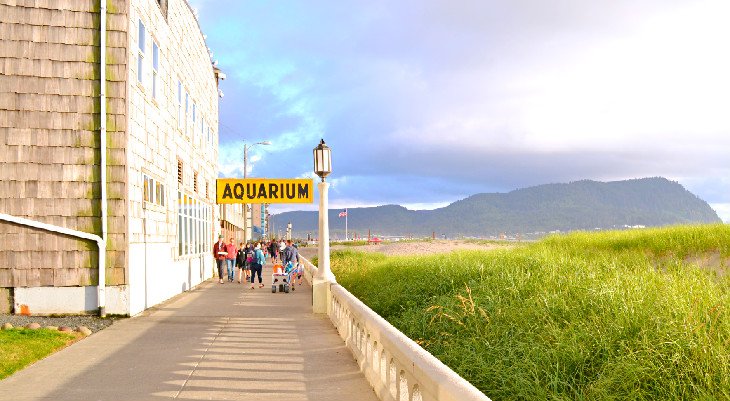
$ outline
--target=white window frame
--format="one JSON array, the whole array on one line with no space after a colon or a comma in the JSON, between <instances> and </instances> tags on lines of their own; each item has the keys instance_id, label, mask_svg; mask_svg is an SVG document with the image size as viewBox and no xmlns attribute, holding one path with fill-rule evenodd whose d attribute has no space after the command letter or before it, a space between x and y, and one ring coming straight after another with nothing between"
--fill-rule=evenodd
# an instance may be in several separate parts
<instances>
[{"instance_id":1,"label":"white window frame","mask_svg":"<svg viewBox=\"0 0 730 401\"><path fill-rule=\"evenodd\" d=\"M211 206L196 195L192 195L182 190L178 190L178 208L177 212L178 218L177 238L178 254L180 258L205 254L212 244L212 234L213 224L212 219Z\"/></svg>"},{"instance_id":2,"label":"white window frame","mask_svg":"<svg viewBox=\"0 0 730 401\"><path fill-rule=\"evenodd\" d=\"M182 101L182 92L183 90L182 83L179 79L178 82L177 96L178 116L178 128L181 129L183 128Z\"/></svg>"},{"instance_id":3,"label":"white window frame","mask_svg":"<svg viewBox=\"0 0 730 401\"><path fill-rule=\"evenodd\" d=\"M159 180L146 173L142 173L143 191L143 199L145 203L156 205L164 208L166 204L166 195L165 184Z\"/></svg>"},{"instance_id":4,"label":"white window frame","mask_svg":"<svg viewBox=\"0 0 730 401\"><path fill-rule=\"evenodd\" d=\"M197 106L195 101L193 101L192 104L192 130L191 128L192 134L192 141L194 145L197 141L196 142L197 133L196 129L197 119Z\"/></svg>"},{"instance_id":5,"label":"white window frame","mask_svg":"<svg viewBox=\"0 0 730 401\"><path fill-rule=\"evenodd\" d=\"M152 98L157 101L158 96L159 86L158 82L159 62L159 47L153 39L152 62Z\"/></svg>"},{"instance_id":6,"label":"white window frame","mask_svg":"<svg viewBox=\"0 0 730 401\"><path fill-rule=\"evenodd\" d=\"M205 131L206 123L205 119L201 116L200 132L199 139L199 144L201 147L205 147L203 146L206 142L205 141Z\"/></svg>"},{"instance_id":7,"label":"white window frame","mask_svg":"<svg viewBox=\"0 0 730 401\"><path fill-rule=\"evenodd\" d=\"M144 60L146 41L146 28L141 19L138 19L138 45L137 76L138 82L144 86Z\"/></svg>"},{"instance_id":8,"label":"white window frame","mask_svg":"<svg viewBox=\"0 0 730 401\"><path fill-rule=\"evenodd\" d=\"M189 137L189 125L190 127L189 120L190 97L189 94L186 90L185 93L185 129L184 127L186 137Z\"/></svg>"}]
</instances>

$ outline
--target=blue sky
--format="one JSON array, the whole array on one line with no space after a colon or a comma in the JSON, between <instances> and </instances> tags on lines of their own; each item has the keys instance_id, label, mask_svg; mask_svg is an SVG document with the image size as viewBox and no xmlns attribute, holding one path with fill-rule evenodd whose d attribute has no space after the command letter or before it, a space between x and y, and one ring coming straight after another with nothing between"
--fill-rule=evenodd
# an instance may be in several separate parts
<instances>
[{"instance_id":1,"label":"blue sky","mask_svg":"<svg viewBox=\"0 0 730 401\"><path fill-rule=\"evenodd\" d=\"M711 204L726 221L730 219L730 50L726 41L730 34L730 3L725 0L564 1L546 2L541 0L257 1L192 0L215 60L228 77L220 86L225 95L220 104L220 166L222 177L242 177L242 143L270 140L274 145L253 147L248 174L259 177L311 177L312 149L322 137L333 149L330 204L333 208L397 203L412 208L435 208L479 192L504 192L531 185L587 179L607 181L660 175L677 181ZM276 206L274 212L303 207Z\"/></svg>"}]
</instances>

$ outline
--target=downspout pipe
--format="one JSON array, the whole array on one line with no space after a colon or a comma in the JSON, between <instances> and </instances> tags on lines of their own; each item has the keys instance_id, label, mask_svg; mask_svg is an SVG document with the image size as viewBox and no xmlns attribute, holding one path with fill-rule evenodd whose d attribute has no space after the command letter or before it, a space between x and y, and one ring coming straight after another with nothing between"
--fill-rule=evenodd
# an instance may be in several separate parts
<instances>
[{"instance_id":1,"label":"downspout pipe","mask_svg":"<svg viewBox=\"0 0 730 401\"><path fill-rule=\"evenodd\" d=\"M63 227L36 221L21 217L0 213L0 220L16 224L35 228L88 240L94 241L97 243L99 250L99 270L102 271L105 269L105 261L106 241L101 237L97 235L71 229ZM100 288L104 282L100 282L99 286Z\"/></svg>"},{"instance_id":2,"label":"downspout pipe","mask_svg":"<svg viewBox=\"0 0 730 401\"><path fill-rule=\"evenodd\" d=\"M107 165L106 156L107 138L106 131L107 127L106 120L106 13L107 9L106 0L100 0L100 151L101 219L102 233L101 237L97 235L49 224L11 215L0 213L0 220L16 224L94 241L97 243L99 251L98 280L97 293L99 316L106 317L105 304L105 289L107 221L107 194L106 175Z\"/></svg>"},{"instance_id":3,"label":"downspout pipe","mask_svg":"<svg viewBox=\"0 0 730 401\"><path fill-rule=\"evenodd\" d=\"M107 217L108 213L107 208L107 136L106 87L106 43L107 29L106 25L107 9L107 0L100 0L100 176L101 194L100 198L101 206L101 224L102 230L101 241L99 247L98 290L98 304L99 314L102 318L106 316L105 307L105 276L106 270L105 266L106 256L106 241L108 233Z\"/></svg>"}]
</instances>

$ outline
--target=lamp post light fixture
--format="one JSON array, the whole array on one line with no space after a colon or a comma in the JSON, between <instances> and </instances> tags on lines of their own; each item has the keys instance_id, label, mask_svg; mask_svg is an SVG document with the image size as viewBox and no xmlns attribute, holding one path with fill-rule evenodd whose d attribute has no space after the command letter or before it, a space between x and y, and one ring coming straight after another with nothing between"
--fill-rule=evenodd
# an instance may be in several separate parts
<instances>
[{"instance_id":1,"label":"lamp post light fixture","mask_svg":"<svg viewBox=\"0 0 730 401\"><path fill-rule=\"evenodd\" d=\"M336 282L335 277L331 271L330 266L329 232L328 219L328 190L329 184L324 180L332 172L331 159L331 150L322 139L318 145L313 151L314 161L314 173L320 177L321 181L318 185L320 195L319 202L319 217L318 268L313 281L312 304L314 313L320 313L324 314L328 313L329 305L328 301L331 284Z\"/></svg>"},{"instance_id":2,"label":"lamp post light fixture","mask_svg":"<svg viewBox=\"0 0 730 401\"><path fill-rule=\"evenodd\" d=\"M332 169L331 162L331 149L325 143L322 138L320 142L313 150L314 158L314 170L315 174L319 176L324 183L325 177L329 175Z\"/></svg>"},{"instance_id":3,"label":"lamp post light fixture","mask_svg":"<svg viewBox=\"0 0 730 401\"><path fill-rule=\"evenodd\" d=\"M248 243L252 236L251 233L251 214L252 210L250 204L243 204L244 226L244 243ZM248 150L257 145L271 145L270 141L267 140L247 145L244 141L244 179L248 178L247 177L248 153Z\"/></svg>"}]
</instances>

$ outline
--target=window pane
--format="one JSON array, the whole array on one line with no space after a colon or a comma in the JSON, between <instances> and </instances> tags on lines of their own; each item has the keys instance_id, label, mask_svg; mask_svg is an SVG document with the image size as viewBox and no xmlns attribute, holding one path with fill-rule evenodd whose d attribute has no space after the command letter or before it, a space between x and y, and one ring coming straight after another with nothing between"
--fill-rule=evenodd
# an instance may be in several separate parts
<instances>
[{"instance_id":1,"label":"window pane","mask_svg":"<svg viewBox=\"0 0 730 401\"><path fill-rule=\"evenodd\" d=\"M153 68L156 72L158 70L159 66L159 54L158 56L159 50L157 44L153 42Z\"/></svg>"},{"instance_id":2,"label":"window pane","mask_svg":"<svg viewBox=\"0 0 730 401\"><path fill-rule=\"evenodd\" d=\"M196 227L195 252L198 253L200 252L200 246L201 232L199 223L200 203L197 199L196 201L196 218L195 223Z\"/></svg>"},{"instance_id":3,"label":"window pane","mask_svg":"<svg viewBox=\"0 0 730 401\"><path fill-rule=\"evenodd\" d=\"M198 208L198 217L199 215L198 224L199 229L198 246L198 253L202 253L203 252L203 248L204 232L202 222L203 207L202 203L199 203Z\"/></svg>"},{"instance_id":4,"label":"window pane","mask_svg":"<svg viewBox=\"0 0 730 401\"><path fill-rule=\"evenodd\" d=\"M180 192L178 192L178 228L177 232L178 236L178 254L180 257L183 253L183 230L182 207L182 201Z\"/></svg>"},{"instance_id":5,"label":"window pane","mask_svg":"<svg viewBox=\"0 0 730 401\"><path fill-rule=\"evenodd\" d=\"M180 81L178 81L178 90L177 94L178 110L178 128L182 127L182 85Z\"/></svg>"},{"instance_id":6,"label":"window pane","mask_svg":"<svg viewBox=\"0 0 730 401\"><path fill-rule=\"evenodd\" d=\"M186 91L185 96L185 134L189 136L189 126L188 122L189 108L189 95Z\"/></svg>"},{"instance_id":7,"label":"window pane","mask_svg":"<svg viewBox=\"0 0 730 401\"><path fill-rule=\"evenodd\" d=\"M186 194L184 197L184 220L185 230L184 253L185 255L189 254L189 242L190 234L189 215L188 217L189 209L189 199Z\"/></svg>"},{"instance_id":8,"label":"window pane","mask_svg":"<svg viewBox=\"0 0 730 401\"><path fill-rule=\"evenodd\" d=\"M197 232L197 228L195 224L195 206L196 201L193 199L191 199L191 214L190 218L191 224L191 230L190 247L191 245L190 253L193 254L195 253L196 242Z\"/></svg>"},{"instance_id":9,"label":"window pane","mask_svg":"<svg viewBox=\"0 0 730 401\"><path fill-rule=\"evenodd\" d=\"M141 54L138 55L137 69L138 75L137 73L138 82L140 82L141 83L143 79L143 59Z\"/></svg>"},{"instance_id":10,"label":"window pane","mask_svg":"<svg viewBox=\"0 0 730 401\"><path fill-rule=\"evenodd\" d=\"M147 193L148 191L149 198L148 200L153 203L155 202L154 186L154 182L155 182L152 178L148 178L147 183L148 188Z\"/></svg>"},{"instance_id":11,"label":"window pane","mask_svg":"<svg viewBox=\"0 0 730 401\"><path fill-rule=\"evenodd\" d=\"M148 177L145 175L143 175L143 197L144 201L149 201L148 184Z\"/></svg>"},{"instance_id":12,"label":"window pane","mask_svg":"<svg viewBox=\"0 0 730 401\"><path fill-rule=\"evenodd\" d=\"M145 27L140 19L138 22L138 40L139 50L144 53L145 43L145 37L146 33L145 31Z\"/></svg>"}]
</instances>

